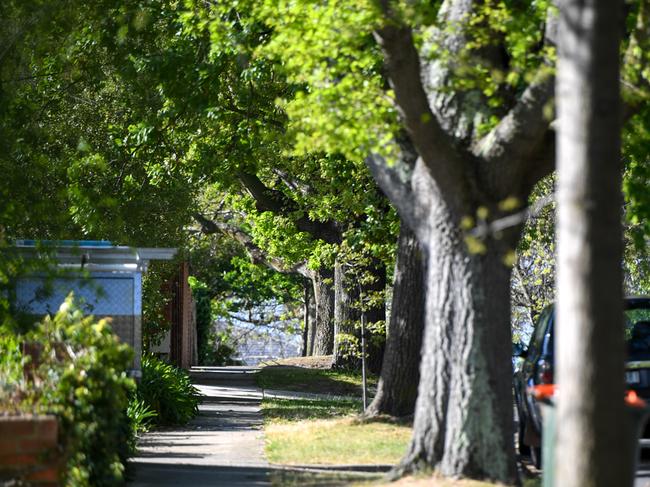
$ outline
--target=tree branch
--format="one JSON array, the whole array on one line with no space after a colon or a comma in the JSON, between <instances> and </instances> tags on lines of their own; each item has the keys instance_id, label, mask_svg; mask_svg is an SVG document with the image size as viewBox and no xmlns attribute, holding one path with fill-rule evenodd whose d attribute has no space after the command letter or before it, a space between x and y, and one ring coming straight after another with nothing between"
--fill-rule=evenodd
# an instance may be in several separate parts
<instances>
[{"instance_id":1,"label":"tree branch","mask_svg":"<svg viewBox=\"0 0 650 487\"><path fill-rule=\"evenodd\" d=\"M397 161L392 165L379 154L371 154L365 159L365 163L378 186L387 198L395 205L401 218L412 229L418 225L415 213L415 204L412 183L413 174L418 156L410 140L406 136L397 142L400 149Z\"/></svg>"},{"instance_id":2,"label":"tree branch","mask_svg":"<svg viewBox=\"0 0 650 487\"><path fill-rule=\"evenodd\" d=\"M646 102L650 96L650 81L646 78L639 75L647 64L644 60L647 58L645 54L650 46L650 1L646 0L641 0L635 25L630 35L630 40L624 56L622 64L624 73L622 81L623 97L624 104L623 108L624 120L631 118L640 108L641 103Z\"/></svg>"},{"instance_id":3,"label":"tree branch","mask_svg":"<svg viewBox=\"0 0 650 487\"><path fill-rule=\"evenodd\" d=\"M553 102L555 83L555 76L551 66L551 62L548 58L540 67L534 79L523 92L513 107L492 131L475 144L473 154L482 160L479 170L489 188L496 192L495 196L498 200L507 197L514 188L520 188L529 168L527 163L535 153L540 151L541 145L547 142L547 134L554 117ZM545 46L554 46L556 41L558 18L554 10L548 8L544 39Z\"/></svg>"},{"instance_id":4,"label":"tree branch","mask_svg":"<svg viewBox=\"0 0 650 487\"><path fill-rule=\"evenodd\" d=\"M520 187L525 173L526 163L545 140L552 118L545 114L545 110L552 101L554 94L555 77L545 65L536 78L525 90L516 104L491 132L481 139L473 152L481 161L478 169L482 179L488 186L496 199L504 199L512 189Z\"/></svg>"},{"instance_id":5,"label":"tree branch","mask_svg":"<svg viewBox=\"0 0 650 487\"><path fill-rule=\"evenodd\" d=\"M201 227L201 232L205 234L211 234L220 233L229 236L241 244L247 251L253 263L265 265L271 269L281 273L296 273L305 277L309 277L308 271L305 263L303 262L289 266L280 258L270 256L256 245L253 241L252 237L238 227L222 222L211 220L196 212L193 216Z\"/></svg>"},{"instance_id":6,"label":"tree branch","mask_svg":"<svg viewBox=\"0 0 650 487\"><path fill-rule=\"evenodd\" d=\"M538 216L542 210L551 204L555 202L555 194L551 193L536 200L535 203L521 211L489 222L483 222L469 232L470 235L479 238L484 238L490 235L494 235L516 226L523 224L530 218Z\"/></svg>"},{"instance_id":7,"label":"tree branch","mask_svg":"<svg viewBox=\"0 0 650 487\"><path fill-rule=\"evenodd\" d=\"M443 129L432 111L422 83L419 55L415 47L411 29L400 21L385 0L380 3L385 16L384 25L373 33L384 54L390 84L395 93L397 109L403 119L407 131L413 143L433 177L442 187L455 188L465 184L463 174L465 164L456 152L453 141ZM459 194L460 192L451 190L449 193Z\"/></svg>"},{"instance_id":8,"label":"tree branch","mask_svg":"<svg viewBox=\"0 0 650 487\"><path fill-rule=\"evenodd\" d=\"M238 176L241 182L255 200L257 210L261 212L268 211L276 214L288 216L289 214L300 210L293 201L281 192L267 187L256 175L242 172ZM301 231L308 233L315 239L319 239L329 243L337 244L341 242L342 236L336 222L330 220L323 222L317 222L310 220L303 210L303 216L294 220L296 227Z\"/></svg>"}]
</instances>

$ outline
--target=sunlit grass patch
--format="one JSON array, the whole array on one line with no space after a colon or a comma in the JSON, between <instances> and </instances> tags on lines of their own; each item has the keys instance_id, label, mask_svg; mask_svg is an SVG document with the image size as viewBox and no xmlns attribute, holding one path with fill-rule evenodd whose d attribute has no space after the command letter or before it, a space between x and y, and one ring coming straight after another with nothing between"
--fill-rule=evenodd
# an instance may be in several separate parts
<instances>
[{"instance_id":1,"label":"sunlit grass patch","mask_svg":"<svg viewBox=\"0 0 650 487\"><path fill-rule=\"evenodd\" d=\"M358 416L362 411L361 401L353 398L347 399L263 399L262 404L267 457L270 462L285 465L329 465L392 464L398 461L405 452L411 433L411 425L397 424L388 420L359 421ZM268 389L280 389L343 395L351 393L360 394L361 376L353 372L293 367L265 367L258 375L258 385Z\"/></svg>"},{"instance_id":2,"label":"sunlit grass patch","mask_svg":"<svg viewBox=\"0 0 650 487\"><path fill-rule=\"evenodd\" d=\"M392 464L398 461L404 453L411 435L411 426L385 422L360 422L354 416L339 418L300 420L283 420L270 421L265 425L266 448L267 458L273 463L294 465L321 464L325 465L384 464Z\"/></svg>"}]
</instances>

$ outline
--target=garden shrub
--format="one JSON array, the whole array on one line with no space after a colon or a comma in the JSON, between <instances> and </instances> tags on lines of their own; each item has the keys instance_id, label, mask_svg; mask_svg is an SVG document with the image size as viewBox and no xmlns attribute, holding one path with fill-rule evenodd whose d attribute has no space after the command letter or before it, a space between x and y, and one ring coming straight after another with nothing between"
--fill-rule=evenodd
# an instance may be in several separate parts
<instances>
[{"instance_id":1,"label":"garden shrub","mask_svg":"<svg viewBox=\"0 0 650 487\"><path fill-rule=\"evenodd\" d=\"M126 413L129 397L134 391L135 385L125 372L132 362L132 349L127 345L120 343L106 320L97 321L92 317L87 317L75 306L71 294L54 317L46 317L26 334L4 339L2 347L11 350L11 359L3 360L2 368L13 372L14 397L20 397L19 410L28 412L57 414L60 425L60 438L65 454L64 485L79 487L123 485L124 481L124 466L133 444L131 427ZM17 366L23 370L20 378L16 375Z\"/></svg>"},{"instance_id":2,"label":"garden shrub","mask_svg":"<svg viewBox=\"0 0 650 487\"><path fill-rule=\"evenodd\" d=\"M149 407L143 399L142 399L134 392L130 397L126 413L129 421L130 428L131 428L129 441L130 440L129 450L132 452L136 452L136 444L139 433L143 432L147 432L157 416L157 413Z\"/></svg>"},{"instance_id":3,"label":"garden shrub","mask_svg":"<svg viewBox=\"0 0 650 487\"><path fill-rule=\"evenodd\" d=\"M142 359L142 378L138 387L138 397L156 413L155 423L163 425L184 424L197 415L200 398L199 392L191 383L189 377L185 371L162 361L150 354L145 354Z\"/></svg>"},{"instance_id":4,"label":"garden shrub","mask_svg":"<svg viewBox=\"0 0 650 487\"><path fill-rule=\"evenodd\" d=\"M0 411L8 413L16 412L21 402L21 396L24 394L23 361L18 338L0 325Z\"/></svg>"}]
</instances>

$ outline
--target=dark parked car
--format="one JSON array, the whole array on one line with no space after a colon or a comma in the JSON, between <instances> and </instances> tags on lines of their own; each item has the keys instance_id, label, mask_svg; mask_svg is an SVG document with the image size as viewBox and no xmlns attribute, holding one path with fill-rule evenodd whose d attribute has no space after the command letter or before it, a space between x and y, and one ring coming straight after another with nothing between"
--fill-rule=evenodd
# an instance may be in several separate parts
<instances>
[{"instance_id":1,"label":"dark parked car","mask_svg":"<svg viewBox=\"0 0 650 487\"><path fill-rule=\"evenodd\" d=\"M540 408L533 396L528 393L528 388L535 385L554 383L554 329L555 319L553 306L549 306L541 314L536 324L527 348L519 353L521 359L515 370L514 381L514 390L516 406L519 421L518 438L519 450L522 455L529 455L534 464L539 468L541 461L541 419ZM626 379L629 390L633 388L642 399L650 400L650 297L636 297L625 299L625 330L628 352L626 369Z\"/></svg>"}]
</instances>

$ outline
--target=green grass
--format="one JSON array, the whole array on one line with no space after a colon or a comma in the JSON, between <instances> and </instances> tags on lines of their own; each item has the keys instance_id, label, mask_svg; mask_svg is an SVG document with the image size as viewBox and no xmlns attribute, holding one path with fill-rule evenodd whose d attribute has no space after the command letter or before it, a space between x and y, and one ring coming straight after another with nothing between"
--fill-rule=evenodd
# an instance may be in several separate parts
<instances>
[{"instance_id":1,"label":"green grass","mask_svg":"<svg viewBox=\"0 0 650 487\"><path fill-rule=\"evenodd\" d=\"M383 464L392 464L398 461L404 453L411 435L411 425L401 424L386 420L360 421L357 416L361 411L361 402L356 400L315 400L265 399L262 403L262 410L264 417L265 444L267 457L272 463L288 465Z\"/></svg>"},{"instance_id":2,"label":"green grass","mask_svg":"<svg viewBox=\"0 0 650 487\"><path fill-rule=\"evenodd\" d=\"M352 416L361 413L362 409L361 401L351 399L341 400L318 400L296 399L265 399L262 403L262 410L264 417L265 423L286 422L292 422L304 420L327 419L344 416Z\"/></svg>"},{"instance_id":3,"label":"green grass","mask_svg":"<svg viewBox=\"0 0 650 487\"><path fill-rule=\"evenodd\" d=\"M258 386L264 389L271 389L339 395L356 395L360 396L362 391L361 387L362 381L360 372L340 370L322 369L315 369L292 366L265 366L256 376ZM377 377L369 377L368 382L370 387L376 387Z\"/></svg>"},{"instance_id":4,"label":"green grass","mask_svg":"<svg viewBox=\"0 0 650 487\"><path fill-rule=\"evenodd\" d=\"M401 425L388 422L360 422L352 416L335 419L323 419L273 423L265 425L266 451L268 459L273 463L293 465L308 465L394 464L402 457L406 450L411 434L411 428L406 425Z\"/></svg>"},{"instance_id":5,"label":"green grass","mask_svg":"<svg viewBox=\"0 0 650 487\"><path fill-rule=\"evenodd\" d=\"M360 398L337 399L263 399L262 404L267 458L273 463L287 465L386 464L396 463L404 453L411 435L410 425L398 424L387 420L362 421L357 418L362 411ZM257 383L261 388L328 394L339 396L353 395L361 397L361 374L356 372L325 369L315 369L292 366L266 366L257 376ZM374 377L371 384L376 384Z\"/></svg>"}]
</instances>

